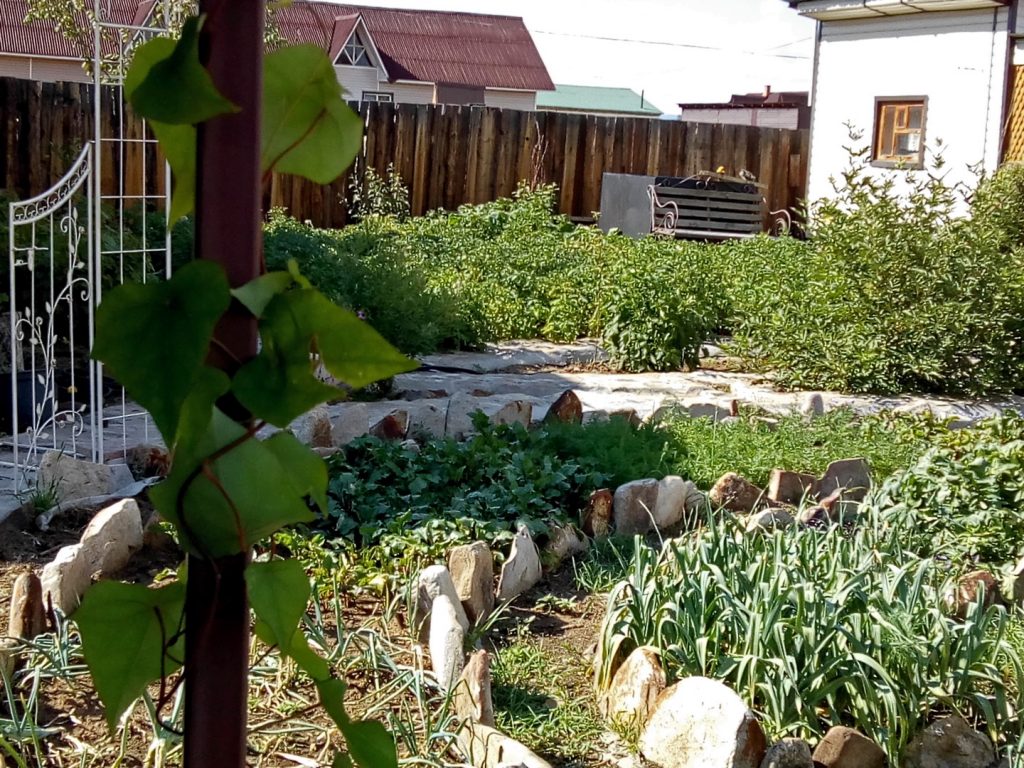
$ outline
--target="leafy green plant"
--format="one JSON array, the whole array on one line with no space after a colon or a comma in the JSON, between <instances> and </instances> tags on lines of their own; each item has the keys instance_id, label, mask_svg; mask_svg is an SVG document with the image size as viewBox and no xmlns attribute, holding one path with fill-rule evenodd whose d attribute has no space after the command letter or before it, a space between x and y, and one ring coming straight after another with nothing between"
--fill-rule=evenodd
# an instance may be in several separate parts
<instances>
[{"instance_id":1,"label":"leafy green plant","mask_svg":"<svg viewBox=\"0 0 1024 768\"><path fill-rule=\"evenodd\" d=\"M894 474L871 496L868 503L880 514L900 519L907 531L907 544L919 552L949 558L959 568L965 569L983 564L995 569L1014 563L1021 557L1024 538L1024 421L1018 417L1006 417L974 429L955 433L945 444L931 448L906 470Z\"/></svg>"},{"instance_id":2,"label":"leafy green plant","mask_svg":"<svg viewBox=\"0 0 1024 768\"><path fill-rule=\"evenodd\" d=\"M357 178L353 178L349 185L351 202L349 211L354 220L358 221L373 217L389 217L401 222L408 218L410 213L409 190L395 169L393 164L389 164L384 175L380 175L373 167L367 166Z\"/></svg>"},{"instance_id":3,"label":"leafy green plant","mask_svg":"<svg viewBox=\"0 0 1024 768\"><path fill-rule=\"evenodd\" d=\"M965 623L948 616L944 597L951 584L951 574L934 560L918 557L901 545L904 528L877 516L851 533L838 526L824 532L807 529L786 531L770 536L744 536L732 518L710 519L706 527L690 539L670 541L659 555L637 539L631 572L611 593L600 644L601 679L607 683L617 661L637 645L652 644L660 649L670 678L701 675L723 680L755 709L770 737L822 735L831 725L854 725L882 745L893 762L928 717L952 710L983 721L992 739L1014 742L1021 729L1021 658L1005 638L1008 618L1004 609L974 604Z\"/></svg>"},{"instance_id":4,"label":"leafy green plant","mask_svg":"<svg viewBox=\"0 0 1024 768\"><path fill-rule=\"evenodd\" d=\"M896 393L914 391L969 393L1015 390L1022 386L1022 316L1024 308L1024 252L1016 245L1021 239L1012 212L1024 205L1019 170L1008 170L981 184L966 219L956 217L967 205L935 175L915 172L880 175L868 167L866 148L852 150L850 165L838 183L835 195L812 206L809 242L760 239L721 251L721 269L730 293L733 328L738 349L750 360L774 371L785 386L860 392Z\"/></svg>"},{"instance_id":5,"label":"leafy green plant","mask_svg":"<svg viewBox=\"0 0 1024 768\"><path fill-rule=\"evenodd\" d=\"M330 458L329 518L318 525L327 535L346 540L356 550L371 547L380 571L410 571L427 559L443 557L451 546L475 539L496 543L509 542L518 523L525 523L536 537L544 537L550 524L573 520L592 489L602 484L606 478L588 462L560 457L548 447L543 433L529 432L520 426L491 426L485 418L476 418L477 434L464 443L449 439L427 440L417 452L396 443L370 437L358 439Z\"/></svg>"}]
</instances>

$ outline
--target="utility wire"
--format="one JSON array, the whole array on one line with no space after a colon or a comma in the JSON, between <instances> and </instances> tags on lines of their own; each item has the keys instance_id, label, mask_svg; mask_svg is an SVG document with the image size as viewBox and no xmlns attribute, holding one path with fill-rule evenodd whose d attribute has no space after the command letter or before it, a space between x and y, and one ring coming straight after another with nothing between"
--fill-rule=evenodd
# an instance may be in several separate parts
<instances>
[{"instance_id":1,"label":"utility wire","mask_svg":"<svg viewBox=\"0 0 1024 768\"><path fill-rule=\"evenodd\" d=\"M785 59L810 60L809 56L790 54L778 54L763 52L733 49L724 47L690 43L680 43L664 41L629 38L540 30L531 30L535 34L597 40L601 41L630 43L657 46L701 50Z\"/></svg>"}]
</instances>

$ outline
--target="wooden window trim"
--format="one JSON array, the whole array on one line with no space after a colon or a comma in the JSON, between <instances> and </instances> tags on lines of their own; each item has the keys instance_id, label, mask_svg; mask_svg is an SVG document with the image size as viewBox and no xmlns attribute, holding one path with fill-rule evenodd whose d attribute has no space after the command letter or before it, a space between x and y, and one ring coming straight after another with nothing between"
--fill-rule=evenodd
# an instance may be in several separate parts
<instances>
[{"instance_id":1,"label":"wooden window trim","mask_svg":"<svg viewBox=\"0 0 1024 768\"><path fill-rule=\"evenodd\" d=\"M921 170L925 168L924 157L927 133L928 97L924 95L913 95L911 96L894 96L876 97L874 101L873 128L871 150L871 166L879 168L911 170ZM894 105L909 107L918 106L922 108L921 126L919 131L920 141L916 160L912 161L884 159L879 158L879 146L881 127L882 107Z\"/></svg>"}]
</instances>

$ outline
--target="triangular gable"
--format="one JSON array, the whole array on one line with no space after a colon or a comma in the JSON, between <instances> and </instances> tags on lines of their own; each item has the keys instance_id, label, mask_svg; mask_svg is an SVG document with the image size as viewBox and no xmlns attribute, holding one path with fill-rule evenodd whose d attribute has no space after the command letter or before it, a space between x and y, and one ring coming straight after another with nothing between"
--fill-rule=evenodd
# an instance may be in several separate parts
<instances>
[{"instance_id":1,"label":"triangular gable","mask_svg":"<svg viewBox=\"0 0 1024 768\"><path fill-rule=\"evenodd\" d=\"M351 14L335 17L331 37L329 53L332 62L337 66L346 47L355 40L363 46L372 65L382 71L383 75L387 78L387 71L375 44L360 14Z\"/></svg>"}]
</instances>

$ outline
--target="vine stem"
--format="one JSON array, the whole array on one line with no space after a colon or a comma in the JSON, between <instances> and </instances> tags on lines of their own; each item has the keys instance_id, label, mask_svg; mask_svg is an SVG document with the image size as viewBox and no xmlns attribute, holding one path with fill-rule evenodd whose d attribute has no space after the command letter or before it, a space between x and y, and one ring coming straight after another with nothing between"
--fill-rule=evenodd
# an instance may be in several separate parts
<instances>
[{"instance_id":1,"label":"vine stem","mask_svg":"<svg viewBox=\"0 0 1024 768\"><path fill-rule=\"evenodd\" d=\"M260 225L260 127L265 0L200 0L200 12L208 16L200 35L200 58L221 94L240 107L238 112L214 118L198 126L195 236L197 257L222 264L232 288L243 285L259 275L262 252ZM198 555L189 555L185 613L186 647L185 657L184 768L245 768L246 749L248 656L250 641L250 617L245 578L250 553L212 559ZM231 374L257 353L257 320L235 301L217 326L208 362ZM251 416L233 398L223 398L217 405L229 416L251 428Z\"/></svg>"}]
</instances>

